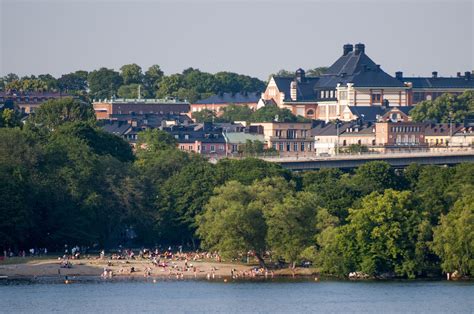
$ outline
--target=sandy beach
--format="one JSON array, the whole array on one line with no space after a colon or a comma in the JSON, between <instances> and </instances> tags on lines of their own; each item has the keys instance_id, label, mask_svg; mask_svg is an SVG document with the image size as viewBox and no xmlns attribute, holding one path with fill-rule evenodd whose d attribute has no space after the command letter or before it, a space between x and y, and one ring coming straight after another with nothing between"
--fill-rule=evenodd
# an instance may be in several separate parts
<instances>
[{"instance_id":1,"label":"sandy beach","mask_svg":"<svg viewBox=\"0 0 474 314\"><path fill-rule=\"evenodd\" d=\"M189 270L185 271L185 261L171 260L167 262L168 267L159 267L155 266L148 260L141 259L133 260L112 260L109 265L109 260L89 259L70 260L72 268L60 268L60 262L56 259L38 259L26 258L27 262L21 261L16 264L5 264L0 261L0 276L8 276L8 278L27 278L61 276L95 276L100 277L103 273L105 268L112 272L112 277L146 277L147 272L149 277L157 277L175 279L204 279L209 277L220 278L232 277L232 269L234 270L234 274L247 272L250 273L255 266L251 265L233 264L224 262L204 261L198 261L188 262ZM304 268L299 268L295 270L295 275L300 276L306 276L313 275L312 270ZM273 271L273 276L291 276L292 272L288 269L282 269ZM135 272L129 272L133 266ZM271 272L267 272L267 276L271 277ZM192 271L195 266L196 272Z\"/></svg>"}]
</instances>

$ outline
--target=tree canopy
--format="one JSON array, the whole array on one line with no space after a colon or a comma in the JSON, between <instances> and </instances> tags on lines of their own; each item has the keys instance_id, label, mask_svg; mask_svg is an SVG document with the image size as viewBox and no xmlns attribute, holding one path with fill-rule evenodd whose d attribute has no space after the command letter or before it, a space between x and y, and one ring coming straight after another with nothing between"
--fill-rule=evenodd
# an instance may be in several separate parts
<instances>
[{"instance_id":1,"label":"tree canopy","mask_svg":"<svg viewBox=\"0 0 474 314\"><path fill-rule=\"evenodd\" d=\"M454 122L462 122L467 118L474 119L474 91L466 91L462 94L457 96L447 93L442 95L434 100L426 100L417 104L409 113L413 120L418 122L431 121L443 123Z\"/></svg>"}]
</instances>

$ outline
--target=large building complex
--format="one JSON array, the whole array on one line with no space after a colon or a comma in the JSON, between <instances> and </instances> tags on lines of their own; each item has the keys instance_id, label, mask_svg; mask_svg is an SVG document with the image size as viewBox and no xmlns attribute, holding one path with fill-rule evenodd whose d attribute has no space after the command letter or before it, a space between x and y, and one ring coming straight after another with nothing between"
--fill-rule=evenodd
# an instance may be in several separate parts
<instances>
[{"instance_id":1,"label":"large building complex","mask_svg":"<svg viewBox=\"0 0 474 314\"><path fill-rule=\"evenodd\" d=\"M328 69L326 73L318 77L306 77L304 69L298 69L293 77L285 77L273 76L270 80L265 91L261 96L264 101L272 101L280 107L289 109L294 114L314 119L319 119L327 121L336 119L349 120L347 107L387 106L400 107L411 106L423 100L432 100L444 93L458 94L470 89L474 89L474 81L471 77L471 72L458 73L456 77L444 78L438 76L437 72L433 72L432 77L427 78L403 77L403 72L397 72L395 77L388 74L365 53L365 45L359 43L354 46L349 44L344 45L342 55Z\"/></svg>"}]
</instances>

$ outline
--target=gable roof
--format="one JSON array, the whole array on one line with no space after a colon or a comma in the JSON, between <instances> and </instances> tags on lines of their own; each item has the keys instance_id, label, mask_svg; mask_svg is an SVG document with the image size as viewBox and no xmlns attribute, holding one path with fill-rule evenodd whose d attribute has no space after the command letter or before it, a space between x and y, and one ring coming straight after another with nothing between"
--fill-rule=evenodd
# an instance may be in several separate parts
<instances>
[{"instance_id":1,"label":"gable roof","mask_svg":"<svg viewBox=\"0 0 474 314\"><path fill-rule=\"evenodd\" d=\"M342 56L332 65L328 69L326 73L322 75L316 87L327 88L335 88L338 83L344 84L349 83L353 83L355 87L403 87L405 86L403 82L391 76L382 70L370 57L365 54L365 48L361 51L352 51Z\"/></svg>"},{"instance_id":2,"label":"gable roof","mask_svg":"<svg viewBox=\"0 0 474 314\"><path fill-rule=\"evenodd\" d=\"M260 98L260 93L234 93L236 94L228 93L223 93L221 94L217 94L212 96L205 99L199 100L194 103L197 104L217 104L238 103L257 103Z\"/></svg>"},{"instance_id":3,"label":"gable roof","mask_svg":"<svg viewBox=\"0 0 474 314\"><path fill-rule=\"evenodd\" d=\"M297 101L308 101L313 100L317 97L315 92L314 87L316 83L319 79L319 77L305 77L303 81L297 83ZM291 96L290 85L292 81L296 81L294 77L283 77L275 76L273 78L276 84L279 91L284 93L285 97L284 101L292 101Z\"/></svg>"},{"instance_id":4,"label":"gable roof","mask_svg":"<svg viewBox=\"0 0 474 314\"><path fill-rule=\"evenodd\" d=\"M306 77L301 82L292 77L288 77L274 76L273 78L279 91L284 93L285 97L284 101L291 101L290 94L290 85L292 81L297 82L297 101L314 101L319 99L319 92L317 91L328 89L334 90L338 84L354 83L354 87L394 87L405 88L404 82L391 76L381 69L370 57L365 54L365 46L362 44L357 44L361 48L345 53L334 62L328 69L326 73L318 77ZM297 71L303 72L299 68ZM295 73L296 76L300 73Z\"/></svg>"}]
</instances>

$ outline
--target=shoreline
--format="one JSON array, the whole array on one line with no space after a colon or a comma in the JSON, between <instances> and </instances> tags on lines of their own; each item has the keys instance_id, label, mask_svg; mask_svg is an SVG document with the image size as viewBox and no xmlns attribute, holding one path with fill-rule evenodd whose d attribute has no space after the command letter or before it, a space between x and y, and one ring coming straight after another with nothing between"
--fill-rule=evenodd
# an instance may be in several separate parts
<instances>
[{"instance_id":1,"label":"shoreline","mask_svg":"<svg viewBox=\"0 0 474 314\"><path fill-rule=\"evenodd\" d=\"M132 260L115 260L87 259L69 260L72 268L60 268L61 262L56 259L32 259L24 261L19 259L19 263L0 263L0 278L5 275L9 279L16 278L20 279L24 278L31 279L47 277L52 278L79 277L93 277L106 279L125 278L190 279L253 279L262 278L293 277L290 269L271 270L264 272L255 265L248 265L207 260L192 261L174 260L166 260L166 267L153 265L151 261L142 259ZM297 268L294 272L295 277L307 276L312 277L320 277L313 269L305 268ZM103 278L105 269L107 275Z\"/></svg>"},{"instance_id":2,"label":"shoreline","mask_svg":"<svg viewBox=\"0 0 474 314\"><path fill-rule=\"evenodd\" d=\"M205 280L217 282L281 280L334 281L375 281L379 282L398 281L448 281L443 277L432 277L411 279L397 278L375 278L357 279L341 278L321 275L313 268L297 268L293 271L287 268L262 272L253 271L259 266L213 261L209 260L189 262L185 269L185 261L179 260L167 260L168 267L161 267L153 266L149 260L140 259L136 260L116 260L86 259L70 260L72 268L60 268L60 261L52 258L49 259L41 259L19 260L19 263L0 263L0 281L18 280L73 281L101 280L105 282L110 281L133 280L158 282L159 281L174 281ZM451 281L473 282L473 279L463 278ZM110 272L104 277L104 268ZM135 271L130 273L132 266Z\"/></svg>"}]
</instances>

